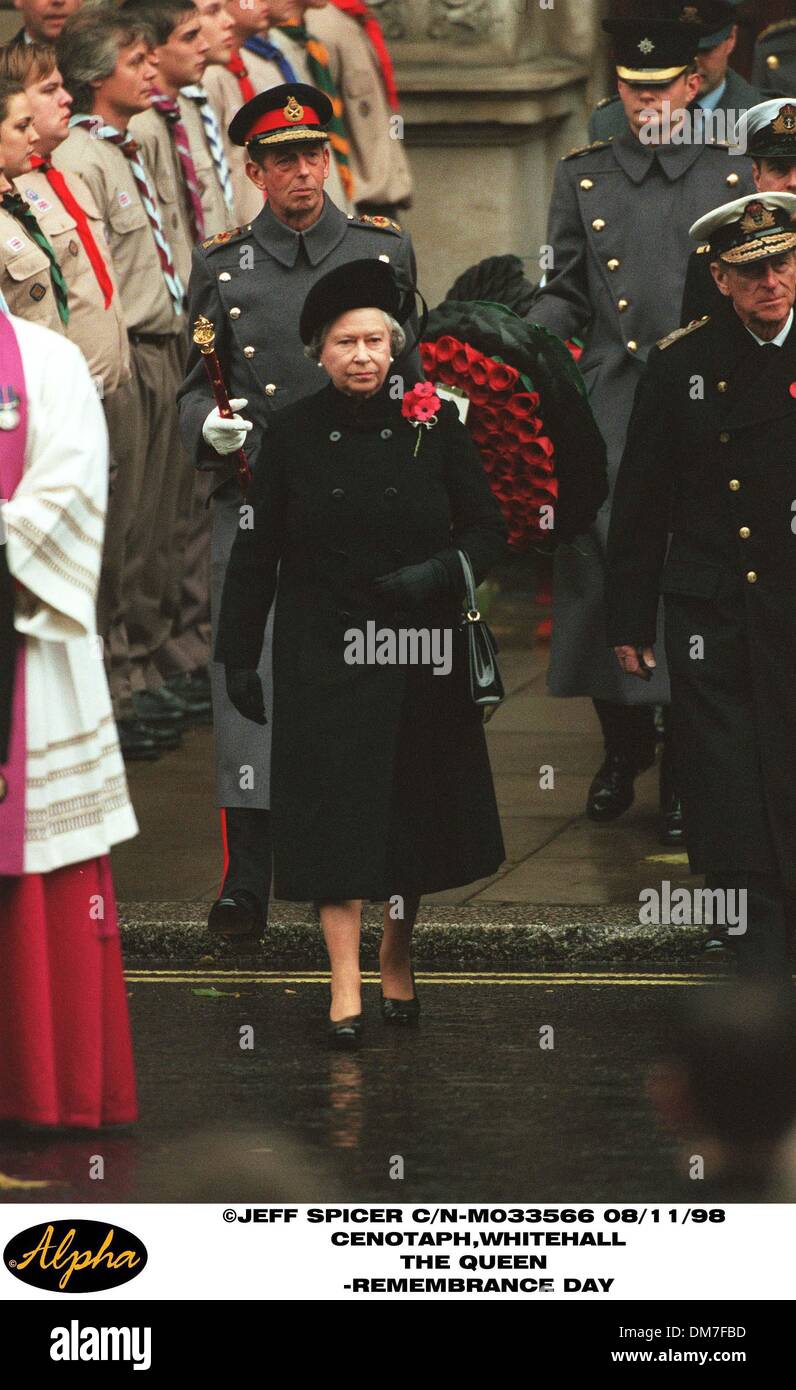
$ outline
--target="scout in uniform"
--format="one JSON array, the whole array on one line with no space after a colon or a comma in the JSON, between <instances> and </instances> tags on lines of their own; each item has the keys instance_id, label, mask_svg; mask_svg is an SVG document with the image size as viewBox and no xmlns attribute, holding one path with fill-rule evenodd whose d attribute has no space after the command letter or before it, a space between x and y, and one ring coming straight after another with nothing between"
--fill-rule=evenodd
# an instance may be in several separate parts
<instances>
[{"instance_id":1,"label":"scout in uniform","mask_svg":"<svg viewBox=\"0 0 796 1390\"><path fill-rule=\"evenodd\" d=\"M9 181L29 163L36 146L36 133L32 123L30 105L21 83L2 78L0 82L0 167L4 172L4 189L0 197L0 287L11 312L59 333L64 331L69 317L67 289L54 251L33 210Z\"/></svg>"},{"instance_id":2,"label":"scout in uniform","mask_svg":"<svg viewBox=\"0 0 796 1390\"><path fill-rule=\"evenodd\" d=\"M796 197L789 194L757 194L726 204L694 223L693 237L709 244L712 273L733 311L717 322L708 317L663 339L652 352L636 399L616 488L608 545L607 634L625 673L639 674L639 651L647 665L653 660L659 592L665 596L667 652L691 870L707 875L707 888L747 893L747 931L714 931L706 949L723 951L734 944L741 972L788 978L788 923L793 924L796 886L796 790L792 773L796 718L796 624L793 601L796 567L793 442L796 425L796 336L793 307L796 296ZM691 388L697 377L705 383L704 396Z\"/></svg>"},{"instance_id":3,"label":"scout in uniform","mask_svg":"<svg viewBox=\"0 0 796 1390\"><path fill-rule=\"evenodd\" d=\"M752 75L753 82L765 93L779 93L796 90L796 17L782 20L767 27L758 36L755 47Z\"/></svg>"},{"instance_id":4,"label":"scout in uniform","mask_svg":"<svg viewBox=\"0 0 796 1390\"><path fill-rule=\"evenodd\" d=\"M344 114L351 147L351 159L357 210L362 213L379 213L392 217L412 204L411 174L402 139L396 137L392 124L397 102L389 57L381 35L382 64L361 22L366 15L372 24L378 24L364 4L349 0L341 8L333 1L312 13L312 30L328 49L330 72L344 100Z\"/></svg>"},{"instance_id":5,"label":"scout in uniform","mask_svg":"<svg viewBox=\"0 0 796 1390\"><path fill-rule=\"evenodd\" d=\"M231 123L230 138L247 149L249 176L269 199L253 223L210 239L194 252L189 313L191 324L202 314L214 325L217 349L230 398L242 413L231 420L220 420L198 348L193 351L179 401L183 439L197 467L218 470L212 500L211 596L215 622L228 559L240 520L241 498L232 454L244 444L253 470L267 463L266 429L270 413L318 390L317 367L306 358L298 329L301 308L311 285L339 264L372 256L392 266L408 300L416 279L410 238L387 218L358 218L341 211L323 192L329 162L325 130L332 111L324 94L302 84L282 84L247 103ZM229 859L221 896L210 913L214 931L258 935L266 916L270 885L269 744L233 707L227 696L222 667L211 665L219 802L224 811ZM421 376L416 352L395 363L395 371L409 382ZM270 629L258 669L270 702ZM413 313L407 312L411 342L417 337Z\"/></svg>"},{"instance_id":6,"label":"scout in uniform","mask_svg":"<svg viewBox=\"0 0 796 1390\"><path fill-rule=\"evenodd\" d=\"M730 155L726 145L667 142L665 124L659 128L657 144L642 138L653 98L677 111L685 108L698 90L693 27L669 22L606 21L616 38L617 73L631 128L609 143L600 142L563 159L557 168L547 238L556 262L527 316L564 338L585 336L585 349L579 365L588 388L594 414L607 445L609 485L615 481L635 392L648 351L663 334L677 324L690 245L688 229L696 218L731 192L752 192L751 161ZM555 550L554 621L548 685L555 696L591 696L602 724L607 756L588 792L587 813L598 823L614 819L633 803L635 774L655 759L654 705L668 703L668 685L663 661L647 684L625 683L604 643L603 587L605 543L611 507L608 499L589 535ZM683 826L671 777L671 758L665 751L661 768L661 842L679 843Z\"/></svg>"},{"instance_id":7,"label":"scout in uniform","mask_svg":"<svg viewBox=\"0 0 796 1390\"><path fill-rule=\"evenodd\" d=\"M287 81L297 80L292 68L289 73L283 72L284 60L280 63L281 53L274 45L274 58L265 58L242 48L249 38L257 35L263 44L268 44L268 0L230 0L228 12L232 21L232 52L224 64L211 61L204 75L203 84L215 109L221 128L225 151L231 174L236 223L244 224L252 220L262 210L263 195L245 174L246 155L244 147L233 145L228 133L228 126L242 106L260 92Z\"/></svg>"},{"instance_id":8,"label":"scout in uniform","mask_svg":"<svg viewBox=\"0 0 796 1390\"><path fill-rule=\"evenodd\" d=\"M720 138L728 138L730 129L741 113L760 101L763 94L759 85L751 85L729 66L729 59L736 46L738 30L735 13L737 0L702 0L693 4L685 4L680 0L660 0L650 7L652 13L660 18L672 19L699 29L699 35L696 58L702 81L694 109L717 113L716 126L723 117L724 127L707 131ZM620 96L615 94L598 103L589 121L589 139L608 139L620 134L628 127Z\"/></svg>"},{"instance_id":9,"label":"scout in uniform","mask_svg":"<svg viewBox=\"0 0 796 1390\"><path fill-rule=\"evenodd\" d=\"M157 70L150 57L153 37L137 15L92 7L72 18L58 44L59 66L75 103L69 137L53 154L56 169L81 173L105 222L130 343L136 429L125 428L129 456L119 470L113 500L115 515L109 530L105 580L114 588L115 650L126 650L131 683L139 698L148 690L158 696L146 720L164 725L164 733L181 725L187 707L176 695L164 690L155 657L171 631L164 612L176 491L175 463L180 447L174 395L182 375L185 356L185 289L175 266L170 231L151 176L127 127L133 114L147 109Z\"/></svg>"},{"instance_id":10,"label":"scout in uniform","mask_svg":"<svg viewBox=\"0 0 796 1390\"><path fill-rule=\"evenodd\" d=\"M734 144L752 158L754 183L758 192L783 192L796 193L796 97L786 97L759 103L738 120L734 133ZM716 316L729 311L729 302L720 292L710 271L709 243L703 243L690 256L680 322L685 325L706 314Z\"/></svg>"}]
</instances>

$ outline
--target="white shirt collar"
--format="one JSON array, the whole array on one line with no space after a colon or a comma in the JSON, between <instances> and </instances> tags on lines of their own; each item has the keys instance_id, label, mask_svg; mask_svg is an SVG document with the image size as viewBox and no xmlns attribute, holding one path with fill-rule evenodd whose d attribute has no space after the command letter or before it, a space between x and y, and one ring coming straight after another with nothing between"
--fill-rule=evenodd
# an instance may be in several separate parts
<instances>
[{"instance_id":1,"label":"white shirt collar","mask_svg":"<svg viewBox=\"0 0 796 1390\"><path fill-rule=\"evenodd\" d=\"M794 319L794 310L792 309L783 327L774 339L768 340L761 339L755 334L747 326L747 330L759 345L763 346L767 341L778 347L782 347L791 330Z\"/></svg>"}]
</instances>

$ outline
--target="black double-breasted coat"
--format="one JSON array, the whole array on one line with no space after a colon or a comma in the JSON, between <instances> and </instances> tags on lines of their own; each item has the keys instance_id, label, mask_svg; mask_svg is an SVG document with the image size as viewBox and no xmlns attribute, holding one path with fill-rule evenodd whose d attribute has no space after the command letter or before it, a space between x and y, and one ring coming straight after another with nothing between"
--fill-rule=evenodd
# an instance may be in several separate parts
<instances>
[{"instance_id":1,"label":"black double-breasted coat","mask_svg":"<svg viewBox=\"0 0 796 1390\"><path fill-rule=\"evenodd\" d=\"M480 713L470 700L459 617L464 586L456 547L468 553L478 582L506 552L505 527L476 450L453 405L442 404L437 425L418 434L385 388L367 402L353 403L332 386L272 416L265 458L253 478L251 528L241 528L234 542L222 598L215 658L228 666L256 668L268 610L276 592L273 645L274 697L271 789L275 894L290 900L381 897L442 890L483 877L499 868L504 851ZM374 633L403 628L451 630L453 665L449 675L435 675L431 665L349 664L352 631L367 633L370 622ZM450 579L450 595L409 613L391 611L373 595L373 579L439 554Z\"/></svg>"},{"instance_id":2,"label":"black double-breasted coat","mask_svg":"<svg viewBox=\"0 0 796 1390\"><path fill-rule=\"evenodd\" d=\"M664 594L666 638L689 854L694 872L755 871L773 874L791 888L796 887L796 784L793 777L796 712L796 326L781 345L761 348L734 311L675 334L651 355L637 395L615 492L608 553L608 639L611 645L652 643L659 593Z\"/></svg>"}]
</instances>

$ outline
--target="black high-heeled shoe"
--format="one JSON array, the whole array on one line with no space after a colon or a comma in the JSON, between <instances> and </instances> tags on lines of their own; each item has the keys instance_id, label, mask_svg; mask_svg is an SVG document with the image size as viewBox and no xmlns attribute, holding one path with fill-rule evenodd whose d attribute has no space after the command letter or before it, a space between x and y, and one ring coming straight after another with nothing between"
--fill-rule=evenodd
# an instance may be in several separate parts
<instances>
[{"instance_id":1,"label":"black high-heeled shoe","mask_svg":"<svg viewBox=\"0 0 796 1390\"><path fill-rule=\"evenodd\" d=\"M420 1004L416 989L414 971L410 972L412 977L413 997L408 1000L386 998L380 990L381 1011L384 1022L397 1025L406 1025L418 1023L420 1014Z\"/></svg>"},{"instance_id":2,"label":"black high-heeled shoe","mask_svg":"<svg viewBox=\"0 0 796 1390\"><path fill-rule=\"evenodd\" d=\"M357 1050L361 1043L363 1028L363 1017L361 1013L359 1015L347 1017L337 1021L329 1020L328 1025L327 1038L329 1046L336 1050Z\"/></svg>"}]
</instances>

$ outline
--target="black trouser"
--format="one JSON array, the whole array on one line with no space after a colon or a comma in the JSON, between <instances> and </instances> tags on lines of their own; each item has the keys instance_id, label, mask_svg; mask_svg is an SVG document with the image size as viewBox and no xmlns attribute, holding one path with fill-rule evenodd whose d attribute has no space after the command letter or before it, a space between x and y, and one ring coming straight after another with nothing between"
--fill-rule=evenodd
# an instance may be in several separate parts
<instances>
[{"instance_id":1,"label":"black trouser","mask_svg":"<svg viewBox=\"0 0 796 1390\"><path fill-rule=\"evenodd\" d=\"M790 975L790 933L794 918L794 895L785 891L777 878L756 872L719 872L706 875L705 885L707 889L735 890L737 907L737 891L746 890L746 932L740 934L730 933L727 926L719 927L713 934L734 943L740 977L759 980L779 980Z\"/></svg>"},{"instance_id":2,"label":"black trouser","mask_svg":"<svg viewBox=\"0 0 796 1390\"><path fill-rule=\"evenodd\" d=\"M262 809L230 807L225 809L227 841L229 861L221 896L242 888L253 894L259 902L266 920L271 886L272 870L272 853L270 811Z\"/></svg>"},{"instance_id":3,"label":"black trouser","mask_svg":"<svg viewBox=\"0 0 796 1390\"><path fill-rule=\"evenodd\" d=\"M606 753L622 753L632 760L638 769L650 766L654 760L656 739L655 720L655 710L653 705L626 705L595 699L593 703L601 724Z\"/></svg>"}]
</instances>

